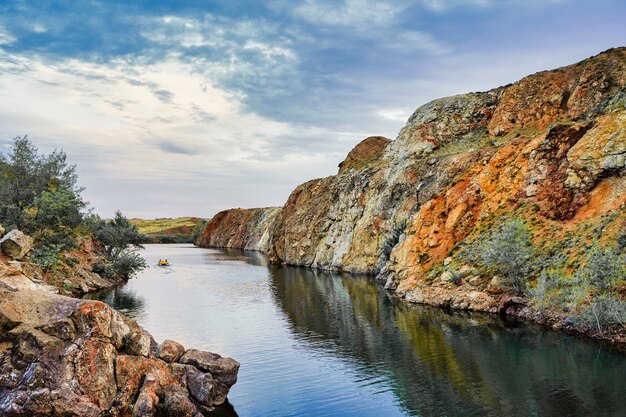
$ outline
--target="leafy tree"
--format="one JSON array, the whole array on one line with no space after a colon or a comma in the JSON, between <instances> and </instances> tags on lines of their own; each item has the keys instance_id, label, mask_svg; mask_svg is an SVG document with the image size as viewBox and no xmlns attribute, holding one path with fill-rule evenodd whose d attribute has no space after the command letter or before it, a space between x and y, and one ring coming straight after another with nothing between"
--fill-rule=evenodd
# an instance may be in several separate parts
<instances>
[{"instance_id":1,"label":"leafy tree","mask_svg":"<svg viewBox=\"0 0 626 417\"><path fill-rule=\"evenodd\" d=\"M208 221L204 219L201 219L196 225L192 233L191 239L194 243L203 231Z\"/></svg>"},{"instance_id":2,"label":"leafy tree","mask_svg":"<svg viewBox=\"0 0 626 417\"><path fill-rule=\"evenodd\" d=\"M0 153L0 223L6 227L23 229L32 234L41 225L30 218L33 210L37 205L37 199L41 198L44 192L62 190L67 194L73 194L73 199L77 204L78 211L86 205L80 198L81 188L77 187L77 176L74 165L68 165L66 153L56 150L48 155L39 154L37 149L26 136L21 137L17 136L7 153Z\"/></svg>"},{"instance_id":3,"label":"leafy tree","mask_svg":"<svg viewBox=\"0 0 626 417\"><path fill-rule=\"evenodd\" d=\"M94 236L101 244L108 264L103 267L95 271L108 276L122 277L127 279L135 273L143 269L147 266L144 259L138 254L138 249L142 248L147 239L120 211L116 211L114 219L110 220L102 220L97 215L89 217L86 221Z\"/></svg>"}]
</instances>

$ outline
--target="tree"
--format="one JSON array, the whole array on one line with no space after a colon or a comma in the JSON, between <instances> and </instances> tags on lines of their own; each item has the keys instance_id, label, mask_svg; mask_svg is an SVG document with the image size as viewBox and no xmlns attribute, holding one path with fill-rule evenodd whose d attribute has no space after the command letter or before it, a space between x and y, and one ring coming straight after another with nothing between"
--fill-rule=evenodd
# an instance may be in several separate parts
<instances>
[{"instance_id":1,"label":"tree","mask_svg":"<svg viewBox=\"0 0 626 417\"><path fill-rule=\"evenodd\" d=\"M128 278L140 270L146 267L145 260L138 254L138 249L142 248L147 239L138 230L120 211L116 211L115 216L112 220L102 220L97 216L93 216L86 220L95 238L102 244L107 262L103 272L106 275Z\"/></svg>"},{"instance_id":2,"label":"tree","mask_svg":"<svg viewBox=\"0 0 626 417\"><path fill-rule=\"evenodd\" d=\"M116 211L114 219L107 221L96 218L91 227L95 238L103 245L107 258L113 258L130 246L134 246L137 248L143 248L143 244L146 240L145 236L138 231L137 227L130 222L120 211Z\"/></svg>"},{"instance_id":3,"label":"tree","mask_svg":"<svg viewBox=\"0 0 626 417\"><path fill-rule=\"evenodd\" d=\"M56 150L48 155L39 154L37 149L26 136L21 137L17 136L14 140L8 153L0 153L0 223L9 228L18 228L23 229L32 234L39 225L28 219L37 200L47 191L64 190L65 194L73 194L72 200L77 203L78 210L84 208L85 204L80 198L81 188L77 187L77 175L75 171L75 165L68 165L66 153Z\"/></svg>"}]
</instances>

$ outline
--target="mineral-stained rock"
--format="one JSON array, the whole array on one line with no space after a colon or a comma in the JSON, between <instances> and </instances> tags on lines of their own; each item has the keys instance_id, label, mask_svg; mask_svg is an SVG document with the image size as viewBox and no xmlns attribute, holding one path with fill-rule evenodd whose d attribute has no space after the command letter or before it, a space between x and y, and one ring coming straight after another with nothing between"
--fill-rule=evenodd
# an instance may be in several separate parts
<instances>
[{"instance_id":1,"label":"mineral-stained rock","mask_svg":"<svg viewBox=\"0 0 626 417\"><path fill-rule=\"evenodd\" d=\"M166 340L162 342L158 349L157 356L166 362L174 362L178 361L181 356L185 353L185 349L182 344L170 340Z\"/></svg>"},{"instance_id":2,"label":"mineral-stained rock","mask_svg":"<svg viewBox=\"0 0 626 417\"><path fill-rule=\"evenodd\" d=\"M33 239L15 228L0 239L0 247L5 254L13 259L20 260L32 250L33 246Z\"/></svg>"},{"instance_id":3,"label":"mineral-stained rock","mask_svg":"<svg viewBox=\"0 0 626 417\"><path fill-rule=\"evenodd\" d=\"M341 165L337 175L309 181L295 188L272 222L259 223L259 209L233 209L217 216L206 226L205 235L211 237L197 242L201 246L246 247L248 230L256 230L255 235L270 235L269 243L255 249L266 252L273 261L293 265L368 273L380 271L397 276L398 290L403 293L425 278L425 273L452 255L451 250L479 228L486 217L504 214L507 207L518 205L537 205L537 216L563 222L576 218L579 212L598 217L620 207L625 199L625 153L626 48L617 48L605 52L574 65L531 75L515 83L485 92L458 95L435 100L417 108L393 142L380 137L367 138L356 146ZM607 205L599 208L592 200L595 186L596 201L607 195Z\"/></svg>"},{"instance_id":4,"label":"mineral-stained rock","mask_svg":"<svg viewBox=\"0 0 626 417\"><path fill-rule=\"evenodd\" d=\"M213 378L226 385L229 387L236 383L237 379L237 375L240 363L230 358L221 357L221 356L215 353L205 352L193 349L189 349L185 353L179 360L180 363L193 366L202 371L210 373Z\"/></svg>"},{"instance_id":5,"label":"mineral-stained rock","mask_svg":"<svg viewBox=\"0 0 626 417\"><path fill-rule=\"evenodd\" d=\"M225 401L228 390L225 384L213 378L211 374L198 371L198 369L190 365L187 365L187 386L193 398L201 404L207 406L217 405L221 404Z\"/></svg>"},{"instance_id":6,"label":"mineral-stained rock","mask_svg":"<svg viewBox=\"0 0 626 417\"><path fill-rule=\"evenodd\" d=\"M155 356L157 347L152 337L133 321L126 318L99 301L84 301L58 295L41 289L24 275L5 276L0 271L0 416L34 416L55 415L78 416L197 416L208 407L224 402L229 389L235 381L239 365L236 361L211 353L192 350L189 355L202 369L174 362L168 363ZM176 361L184 349L177 342L168 341L162 344L161 355L172 361ZM186 367L193 368L193 374L191 378ZM193 395L187 387L192 380ZM208 372L209 368L215 372L215 378Z\"/></svg>"}]
</instances>

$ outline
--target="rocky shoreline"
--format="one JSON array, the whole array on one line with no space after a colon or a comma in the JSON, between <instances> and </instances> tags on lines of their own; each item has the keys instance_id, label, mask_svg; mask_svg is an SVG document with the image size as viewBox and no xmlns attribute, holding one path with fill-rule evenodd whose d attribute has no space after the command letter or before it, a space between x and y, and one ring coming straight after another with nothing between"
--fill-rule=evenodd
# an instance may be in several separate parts
<instances>
[{"instance_id":1,"label":"rocky shoreline","mask_svg":"<svg viewBox=\"0 0 626 417\"><path fill-rule=\"evenodd\" d=\"M83 300L58 294L58 287L43 283L37 269L24 258L33 242L22 239L22 250L0 252L0 416L198 416L205 415L224 402L231 386L236 383L239 362L213 353L184 348L180 343L167 340L158 345L151 335L136 323L99 301ZM72 287L76 294L82 288L91 288L93 278L90 274L80 273L69 282L85 284ZM98 280L98 288L104 288L108 283ZM110 286L118 283L109 279Z\"/></svg>"},{"instance_id":2,"label":"rocky shoreline","mask_svg":"<svg viewBox=\"0 0 626 417\"><path fill-rule=\"evenodd\" d=\"M623 266L626 252L626 47L611 49L570 66L532 74L516 82L484 92L462 94L438 99L417 108L393 141L377 135L364 139L351 150L335 175L308 181L295 188L282 208L229 209L215 215L195 242L199 246L258 250L279 264L374 275L389 289L408 302L521 317L557 329L626 345L625 311L626 283ZM511 288L494 268L467 258L463 249L488 242L510 220L520 225L529 249L528 270L523 277L523 288ZM542 275L551 274L551 287L544 285L543 304L517 295L537 289ZM604 323L599 322L595 309L595 302L606 304ZM595 271L579 275L596 254Z\"/></svg>"}]
</instances>

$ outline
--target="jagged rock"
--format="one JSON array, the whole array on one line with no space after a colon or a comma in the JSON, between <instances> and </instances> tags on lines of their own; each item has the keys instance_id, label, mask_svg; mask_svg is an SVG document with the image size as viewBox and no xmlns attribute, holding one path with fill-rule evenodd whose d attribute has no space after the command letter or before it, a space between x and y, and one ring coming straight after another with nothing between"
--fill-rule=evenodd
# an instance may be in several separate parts
<instances>
[{"instance_id":1,"label":"jagged rock","mask_svg":"<svg viewBox=\"0 0 626 417\"><path fill-rule=\"evenodd\" d=\"M185 348L180 344L174 341L166 340L162 342L158 349L157 356L166 362L177 362L181 356L185 353Z\"/></svg>"},{"instance_id":2,"label":"jagged rock","mask_svg":"<svg viewBox=\"0 0 626 417\"><path fill-rule=\"evenodd\" d=\"M225 401L228 388L225 384L213 378L210 373L203 373L199 371L193 366L187 364L187 386L193 398L201 404L206 406L210 406L222 404Z\"/></svg>"},{"instance_id":3,"label":"jagged rock","mask_svg":"<svg viewBox=\"0 0 626 417\"><path fill-rule=\"evenodd\" d=\"M58 295L44 290L23 275L4 276L0 272L0 416L47 415L90 416L120 415L145 416L165 415L172 416L198 416L210 406L224 402L229 389L236 380L239 365L236 361L206 352L188 350L190 360L204 368L189 376L186 368L191 366L178 363L168 363L155 356L157 347L152 337L133 321L128 319L99 301L85 301ZM169 358L174 361L182 347L173 341L162 344L162 354L171 350ZM194 395L186 388L190 380L193 385ZM204 404L196 403L196 398L203 398ZM215 378L207 370L214 370Z\"/></svg>"},{"instance_id":4,"label":"jagged rock","mask_svg":"<svg viewBox=\"0 0 626 417\"><path fill-rule=\"evenodd\" d=\"M334 270L373 273L386 265L379 265L383 251L387 251L392 232L406 221L405 237L393 246L385 270L395 275L398 293L404 294L425 278L432 267L441 263L469 236L478 232L490 215L502 215L520 205L536 205L537 216L562 222L572 220L579 212L596 218L619 208L626 194L625 112L623 102L626 80L626 48L615 48L574 65L532 75L512 84L485 92L465 94L438 99L419 107L410 117L396 139L388 142L383 138L368 138L356 146L341 165L338 175L309 181L297 187L272 221L260 223L262 209L235 209L216 216L207 226L199 245L242 247L259 240L258 236L270 236L258 249L265 252L276 262Z\"/></svg>"},{"instance_id":5,"label":"jagged rock","mask_svg":"<svg viewBox=\"0 0 626 417\"><path fill-rule=\"evenodd\" d=\"M17 229L15 229L4 235L0 241L0 247L6 255L16 260L20 260L32 250L33 246L33 239Z\"/></svg>"},{"instance_id":6,"label":"jagged rock","mask_svg":"<svg viewBox=\"0 0 626 417\"><path fill-rule=\"evenodd\" d=\"M179 360L180 363L193 366L198 369L205 372L209 372L213 377L215 379L229 387L236 383L237 379L237 374L240 364L236 361L230 358L225 358L215 353L201 351L189 348Z\"/></svg>"}]
</instances>

